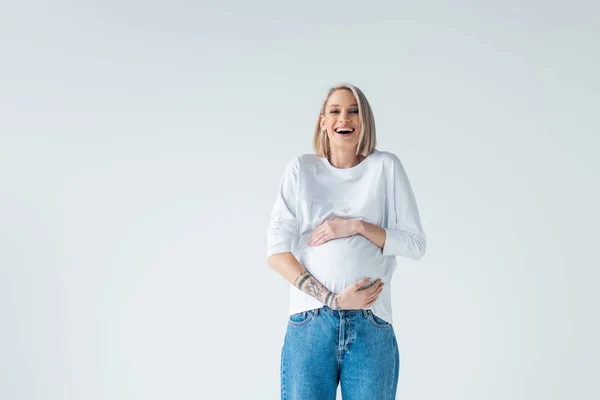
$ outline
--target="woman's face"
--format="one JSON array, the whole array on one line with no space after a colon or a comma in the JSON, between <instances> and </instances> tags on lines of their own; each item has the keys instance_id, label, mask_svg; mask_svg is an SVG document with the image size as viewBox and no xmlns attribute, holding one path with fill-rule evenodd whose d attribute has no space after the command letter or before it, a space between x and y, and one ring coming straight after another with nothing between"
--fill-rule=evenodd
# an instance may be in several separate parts
<instances>
[{"instance_id":1,"label":"woman's face","mask_svg":"<svg viewBox=\"0 0 600 400\"><path fill-rule=\"evenodd\" d=\"M326 103L325 114L321 116L321 120L320 125L322 130L326 130L330 143L330 148L356 149L361 128L357 102L353 94L350 90L341 89L333 92Z\"/></svg>"}]
</instances>

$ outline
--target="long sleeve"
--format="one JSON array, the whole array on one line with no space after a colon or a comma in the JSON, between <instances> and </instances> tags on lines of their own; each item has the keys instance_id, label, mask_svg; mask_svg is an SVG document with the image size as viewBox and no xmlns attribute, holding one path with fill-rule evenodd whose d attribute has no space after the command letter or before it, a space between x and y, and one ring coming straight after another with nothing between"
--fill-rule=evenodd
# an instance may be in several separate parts
<instances>
[{"instance_id":1,"label":"long sleeve","mask_svg":"<svg viewBox=\"0 0 600 400\"><path fill-rule=\"evenodd\" d=\"M291 252L293 244L298 235L298 228L296 215L297 188L299 165L299 159L296 157L288 163L280 182L280 186L271 212L267 232L267 257L274 254L287 252Z\"/></svg>"},{"instance_id":2,"label":"long sleeve","mask_svg":"<svg viewBox=\"0 0 600 400\"><path fill-rule=\"evenodd\" d=\"M404 256L416 260L420 259L424 256L426 248L426 237L421 224L419 213L414 194L405 170L399 158L392 153L390 153L393 163L393 171L390 177L388 177L388 184L393 185L393 198L387 199L388 211L388 216L387 227L384 227L386 234L386 240L382 250L384 256Z\"/></svg>"}]
</instances>

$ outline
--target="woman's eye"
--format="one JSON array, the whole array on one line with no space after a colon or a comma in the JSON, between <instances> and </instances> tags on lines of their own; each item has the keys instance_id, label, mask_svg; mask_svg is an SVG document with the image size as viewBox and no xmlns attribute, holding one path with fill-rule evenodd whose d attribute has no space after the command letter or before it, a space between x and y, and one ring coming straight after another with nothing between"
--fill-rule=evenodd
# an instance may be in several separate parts
<instances>
[{"instance_id":1,"label":"woman's eye","mask_svg":"<svg viewBox=\"0 0 600 400\"><path fill-rule=\"evenodd\" d=\"M331 110L330 113L334 114L339 113L339 110ZM352 110L348 112L352 113L357 114L360 112L357 110Z\"/></svg>"}]
</instances>

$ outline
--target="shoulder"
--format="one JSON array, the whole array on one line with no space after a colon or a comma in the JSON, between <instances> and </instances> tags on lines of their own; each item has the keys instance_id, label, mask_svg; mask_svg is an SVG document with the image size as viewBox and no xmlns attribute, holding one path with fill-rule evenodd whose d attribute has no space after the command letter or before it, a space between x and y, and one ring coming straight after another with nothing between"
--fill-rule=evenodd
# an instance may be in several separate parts
<instances>
[{"instance_id":1,"label":"shoulder","mask_svg":"<svg viewBox=\"0 0 600 400\"><path fill-rule=\"evenodd\" d=\"M298 156L297 157L300 165L306 166L307 165L313 165L317 163L318 162L318 158L316 154L310 153L305 153L307 154L302 154Z\"/></svg>"},{"instance_id":2,"label":"shoulder","mask_svg":"<svg viewBox=\"0 0 600 400\"><path fill-rule=\"evenodd\" d=\"M370 155L380 160L381 164L386 168L395 168L402 167L402 163L399 158L396 154L392 152L379 150L376 150Z\"/></svg>"},{"instance_id":3,"label":"shoulder","mask_svg":"<svg viewBox=\"0 0 600 400\"><path fill-rule=\"evenodd\" d=\"M288 172L298 173L302 169L314 165L318 163L318 157L314 154L307 153L305 154L300 154L295 156L289 160L286 165L285 170Z\"/></svg>"},{"instance_id":4,"label":"shoulder","mask_svg":"<svg viewBox=\"0 0 600 400\"><path fill-rule=\"evenodd\" d=\"M320 162L316 154L306 153L298 155L290 162L294 167L298 171L310 171L314 170L316 165Z\"/></svg>"}]
</instances>

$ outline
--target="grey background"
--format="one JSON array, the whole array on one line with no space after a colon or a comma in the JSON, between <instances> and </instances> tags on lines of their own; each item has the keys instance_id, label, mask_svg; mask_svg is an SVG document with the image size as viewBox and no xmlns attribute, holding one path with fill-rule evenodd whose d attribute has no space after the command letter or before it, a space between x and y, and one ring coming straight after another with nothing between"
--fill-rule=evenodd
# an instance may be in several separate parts
<instances>
[{"instance_id":1,"label":"grey background","mask_svg":"<svg viewBox=\"0 0 600 400\"><path fill-rule=\"evenodd\" d=\"M3 2L0 9L0 399L278 399L280 354L287 321L287 283L265 264L267 220L284 166L294 155L311 152L310 142L322 96L335 82L350 81L363 90L374 108L380 149L395 152L405 165L417 199L428 240L428 254L418 262L401 257L393 283L394 320L402 358L398 399L597 399L599 363L598 282L599 124L596 112L600 101L598 2L372 2L224 2L219 5L177 1Z\"/></svg>"}]
</instances>

